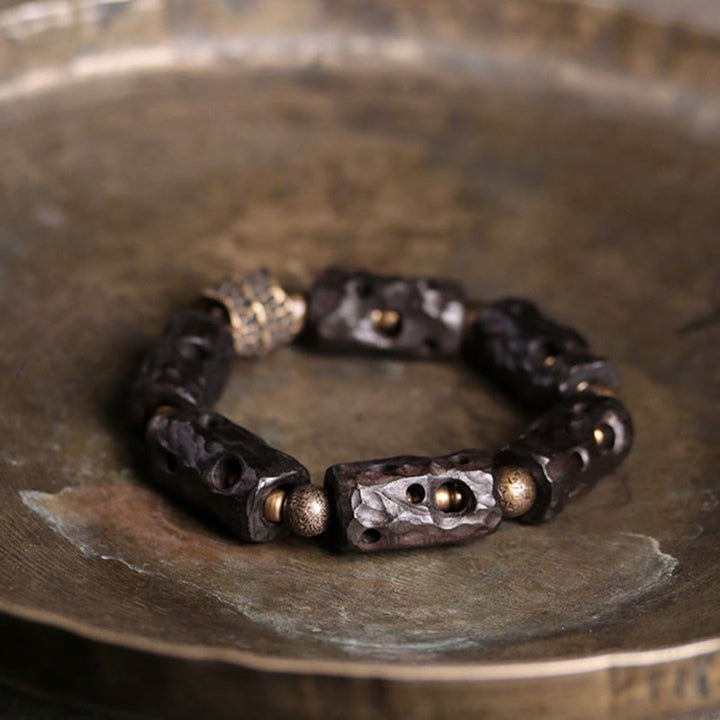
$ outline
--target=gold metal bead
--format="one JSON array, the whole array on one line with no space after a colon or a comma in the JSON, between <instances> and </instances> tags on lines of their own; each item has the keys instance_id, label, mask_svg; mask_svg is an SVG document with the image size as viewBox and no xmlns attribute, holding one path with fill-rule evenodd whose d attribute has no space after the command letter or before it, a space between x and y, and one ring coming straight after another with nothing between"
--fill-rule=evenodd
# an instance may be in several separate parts
<instances>
[{"instance_id":1,"label":"gold metal bead","mask_svg":"<svg viewBox=\"0 0 720 720\"><path fill-rule=\"evenodd\" d=\"M267 521L274 523L280 523L282 520L282 510L286 496L286 491L278 488L279 489L272 490L267 496L264 503L264 516Z\"/></svg>"},{"instance_id":2,"label":"gold metal bead","mask_svg":"<svg viewBox=\"0 0 720 720\"><path fill-rule=\"evenodd\" d=\"M462 491L458 483L448 482L440 486L435 493L435 504L442 512L459 512L463 510L468 502L466 496Z\"/></svg>"},{"instance_id":3,"label":"gold metal bead","mask_svg":"<svg viewBox=\"0 0 720 720\"><path fill-rule=\"evenodd\" d=\"M231 327L236 354L241 357L253 357L265 354L279 345L290 343L302 329L306 312L306 300L300 295L287 293L266 270L259 270L225 280L216 288L206 289L202 295L202 301L210 307L211 312L221 308Z\"/></svg>"},{"instance_id":4,"label":"gold metal bead","mask_svg":"<svg viewBox=\"0 0 720 720\"><path fill-rule=\"evenodd\" d=\"M387 335L395 334L399 331L401 322L401 316L398 311L390 309L374 309L371 313L370 317L375 329Z\"/></svg>"},{"instance_id":5,"label":"gold metal bead","mask_svg":"<svg viewBox=\"0 0 720 720\"><path fill-rule=\"evenodd\" d=\"M583 392L591 392L598 396L613 397L618 397L618 393L610 387L598 384L594 384L587 381L581 381L576 387L576 391L580 393Z\"/></svg>"},{"instance_id":6,"label":"gold metal bead","mask_svg":"<svg viewBox=\"0 0 720 720\"><path fill-rule=\"evenodd\" d=\"M537 491L535 483L530 473L524 468L511 466L502 468L496 472L497 489L500 499L500 507L505 517L520 517L531 509L536 499Z\"/></svg>"},{"instance_id":7,"label":"gold metal bead","mask_svg":"<svg viewBox=\"0 0 720 720\"><path fill-rule=\"evenodd\" d=\"M593 436L597 446L603 452L608 452L613 449L615 442L615 432L611 426L604 423L595 428L593 431Z\"/></svg>"},{"instance_id":8,"label":"gold metal bead","mask_svg":"<svg viewBox=\"0 0 720 720\"><path fill-rule=\"evenodd\" d=\"M282 519L294 534L303 537L311 537L321 534L326 531L329 525L330 515L329 503L325 492L322 488L309 484L294 487L286 496L282 508Z\"/></svg>"}]
</instances>

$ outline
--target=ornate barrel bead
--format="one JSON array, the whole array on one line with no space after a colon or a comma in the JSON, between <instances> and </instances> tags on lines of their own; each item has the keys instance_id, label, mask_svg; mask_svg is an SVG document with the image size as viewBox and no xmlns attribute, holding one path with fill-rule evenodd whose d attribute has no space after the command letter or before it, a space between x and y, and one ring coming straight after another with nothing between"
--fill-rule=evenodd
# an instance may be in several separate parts
<instances>
[{"instance_id":1,"label":"ornate barrel bead","mask_svg":"<svg viewBox=\"0 0 720 720\"><path fill-rule=\"evenodd\" d=\"M616 469L629 453L633 439L633 427L630 414L619 400L585 392L563 400L535 421L527 431L496 454L494 461L496 479L507 478L515 468L530 474L535 484L534 504L519 517L523 522L538 523L551 519L572 499L595 484L600 478Z\"/></svg>"},{"instance_id":2,"label":"ornate barrel bead","mask_svg":"<svg viewBox=\"0 0 720 720\"><path fill-rule=\"evenodd\" d=\"M338 549L368 552L396 548L418 547L461 542L487 534L496 528L502 516L493 484L491 455L474 450L467 450L436 458L408 456L334 465L326 471L325 486L332 511L330 531Z\"/></svg>"},{"instance_id":3,"label":"ornate barrel bead","mask_svg":"<svg viewBox=\"0 0 720 720\"><path fill-rule=\"evenodd\" d=\"M231 326L236 352L239 357L254 357L264 355L276 347L291 342L302 329L306 306L305 300L301 296L288 294L266 270L260 270L225 280L216 288L205 290L201 299L206 303L213 304L223 309Z\"/></svg>"},{"instance_id":4,"label":"ornate barrel bead","mask_svg":"<svg viewBox=\"0 0 720 720\"><path fill-rule=\"evenodd\" d=\"M176 411L160 412L148 423L147 438L150 449L153 481L158 488L231 534L246 542L266 542L276 539L285 532L284 526L267 518L265 512L266 499L275 490L289 491L295 487L309 482L309 475L305 467L292 457L270 446L262 439L217 413L184 409Z\"/></svg>"},{"instance_id":5,"label":"ornate barrel bead","mask_svg":"<svg viewBox=\"0 0 720 720\"><path fill-rule=\"evenodd\" d=\"M308 340L319 348L337 351L370 351L427 358L446 356L457 353L461 345L465 313L465 297L462 288L454 282L425 278L412 278L378 275L367 272L330 268L319 277L309 293L306 326Z\"/></svg>"},{"instance_id":6,"label":"ornate barrel bead","mask_svg":"<svg viewBox=\"0 0 720 720\"><path fill-rule=\"evenodd\" d=\"M172 315L159 338L155 342L145 357L131 394L131 412L136 423L143 428L155 410L162 405L177 407L208 407L218 399L229 373L234 356L232 337L226 323L198 310L183 310Z\"/></svg>"},{"instance_id":7,"label":"ornate barrel bead","mask_svg":"<svg viewBox=\"0 0 720 720\"><path fill-rule=\"evenodd\" d=\"M520 401L536 405L546 406L563 396L572 394L581 388L591 385L617 390L619 386L619 375L612 363L591 353L584 338L572 328L557 323L543 315L532 302L518 299L504 299L482 305L469 329L468 345L471 361L495 380L511 391Z\"/></svg>"}]
</instances>

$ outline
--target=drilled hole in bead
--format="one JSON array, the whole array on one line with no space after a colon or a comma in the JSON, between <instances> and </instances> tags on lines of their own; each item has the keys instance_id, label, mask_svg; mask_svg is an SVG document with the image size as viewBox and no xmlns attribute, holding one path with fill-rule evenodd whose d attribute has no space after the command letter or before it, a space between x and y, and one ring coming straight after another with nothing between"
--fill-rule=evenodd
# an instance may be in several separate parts
<instances>
[{"instance_id":1,"label":"drilled hole in bead","mask_svg":"<svg viewBox=\"0 0 720 720\"><path fill-rule=\"evenodd\" d=\"M586 468L586 458L578 451L572 451L569 456L569 461L572 469L578 472L583 472Z\"/></svg>"},{"instance_id":2,"label":"drilled hole in bead","mask_svg":"<svg viewBox=\"0 0 720 720\"><path fill-rule=\"evenodd\" d=\"M233 456L227 456L219 461L212 470L211 480L214 486L219 489L224 490L230 489L238 483L243 473L243 466L241 461L237 458Z\"/></svg>"},{"instance_id":3,"label":"drilled hole in bead","mask_svg":"<svg viewBox=\"0 0 720 720\"><path fill-rule=\"evenodd\" d=\"M177 468L177 459L175 455L171 452L167 451L164 458L166 471L169 473L174 473Z\"/></svg>"},{"instance_id":4,"label":"drilled hole in bead","mask_svg":"<svg viewBox=\"0 0 720 720\"><path fill-rule=\"evenodd\" d=\"M610 452L614 449L616 440L615 432L611 426L607 423L603 423L594 428L593 435L596 443L601 452Z\"/></svg>"},{"instance_id":5,"label":"drilled hole in bead","mask_svg":"<svg viewBox=\"0 0 720 720\"><path fill-rule=\"evenodd\" d=\"M362 534L361 538L363 543L368 544L375 544L380 540L381 536L380 532L376 529L372 528L370 529L366 529Z\"/></svg>"},{"instance_id":6,"label":"drilled hole in bead","mask_svg":"<svg viewBox=\"0 0 720 720\"><path fill-rule=\"evenodd\" d=\"M556 364L558 355L562 353L562 347L551 341L534 342L534 346L530 348L530 353L532 360L535 365L542 366L546 368L551 368Z\"/></svg>"},{"instance_id":7,"label":"drilled hole in bead","mask_svg":"<svg viewBox=\"0 0 720 720\"><path fill-rule=\"evenodd\" d=\"M435 492L435 504L441 511L449 513L457 513L462 512L468 509L471 503L472 495L466 485L459 481L450 481L441 485Z\"/></svg>"},{"instance_id":8,"label":"drilled hole in bead","mask_svg":"<svg viewBox=\"0 0 720 720\"><path fill-rule=\"evenodd\" d=\"M386 337L397 337L400 333L402 329L402 317L398 311L389 309L374 309L370 315L371 320L376 331Z\"/></svg>"},{"instance_id":9,"label":"drilled hole in bead","mask_svg":"<svg viewBox=\"0 0 720 720\"><path fill-rule=\"evenodd\" d=\"M433 354L438 350L439 346L437 340L433 338L429 337L423 340L423 347L427 353Z\"/></svg>"},{"instance_id":10,"label":"drilled hole in bead","mask_svg":"<svg viewBox=\"0 0 720 720\"><path fill-rule=\"evenodd\" d=\"M356 284L356 289L357 295L361 298L366 298L370 297L373 293L373 285L371 281L367 278L359 278Z\"/></svg>"},{"instance_id":11,"label":"drilled hole in bead","mask_svg":"<svg viewBox=\"0 0 720 720\"><path fill-rule=\"evenodd\" d=\"M198 418L198 424L202 427L206 429L212 429L217 427L221 424L221 420L218 416L211 413L205 413Z\"/></svg>"},{"instance_id":12,"label":"drilled hole in bead","mask_svg":"<svg viewBox=\"0 0 720 720\"><path fill-rule=\"evenodd\" d=\"M406 495L407 499L410 503L417 504L424 500L426 495L425 490L422 485L416 483L409 486L406 491Z\"/></svg>"}]
</instances>

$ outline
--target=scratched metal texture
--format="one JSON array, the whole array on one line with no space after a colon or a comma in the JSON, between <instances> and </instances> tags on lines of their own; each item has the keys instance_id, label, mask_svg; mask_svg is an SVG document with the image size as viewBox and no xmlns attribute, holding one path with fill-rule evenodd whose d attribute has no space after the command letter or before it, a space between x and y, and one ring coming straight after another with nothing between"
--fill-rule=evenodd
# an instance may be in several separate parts
<instances>
[{"instance_id":1,"label":"scratched metal texture","mask_svg":"<svg viewBox=\"0 0 720 720\"><path fill-rule=\"evenodd\" d=\"M657 717L720 703L720 452L716 432L720 418L720 52L711 20L696 26L624 12L613 3L466 3L275 2L264 5L204 1L172 4L142 0L122 3L3 3L0 12L0 533L0 624L4 640L0 676L12 682L158 716L184 717L276 714L283 717L461 717L471 709L499 717ZM636 421L637 444L623 468L547 525L529 528L505 522L498 533L468 546L364 557L337 557L306 541L244 547L192 519L146 486L148 464L124 417L127 388L138 359L172 309L227 272L264 266L305 285L321 267L337 262L381 271L448 276L479 298L515 294L535 300L553 316L578 328L622 370L624 398ZM331 463L402 454L445 454L464 447L496 448L522 430L529 418L463 365L321 356L286 347L263 361L238 363L218 409L306 463L317 482Z\"/></svg>"}]
</instances>

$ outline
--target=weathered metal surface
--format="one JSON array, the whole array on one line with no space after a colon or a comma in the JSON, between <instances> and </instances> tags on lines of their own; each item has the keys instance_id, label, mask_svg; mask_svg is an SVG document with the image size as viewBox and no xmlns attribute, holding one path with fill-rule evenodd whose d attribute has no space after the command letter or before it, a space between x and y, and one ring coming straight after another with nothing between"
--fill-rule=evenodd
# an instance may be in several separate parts
<instances>
[{"instance_id":1,"label":"weathered metal surface","mask_svg":"<svg viewBox=\"0 0 720 720\"><path fill-rule=\"evenodd\" d=\"M360 718L381 710L388 716L493 714L502 717L650 717L720 702L719 472L720 205L716 44L714 38L658 26L655 35L639 20L584 6L569 24L566 5L527 1L501 13L494 3L449 3L439 17L405 1L386 17L363 4L278 3L276 13L205 3L98 5L96 14L42 21L11 8L2 14L0 140L0 395L3 399L0 490L0 600L3 644L0 672L7 679L178 717L196 717L200 704L219 717L268 715ZM338 557L302 540L246 547L214 534L144 485L148 470L121 415L139 358L171 309L230 270L268 266L308 283L318 269L337 261L380 271L454 277L474 296L518 295L535 299L556 319L581 329L619 366L638 438L624 467L550 523L532 528L509 523L480 543L408 554ZM331 463L362 457L445 453L458 446L500 448L527 423L470 368L389 360L328 358L285 347L259 363L239 363L218 409L304 461L317 480ZM565 59L606 57L603 69ZM337 40L337 28L356 33Z\"/></svg>"}]
</instances>

